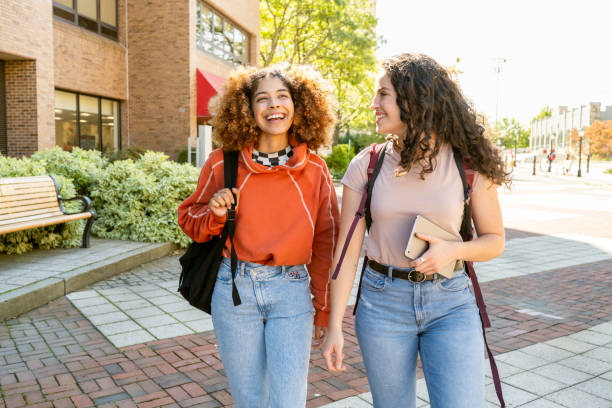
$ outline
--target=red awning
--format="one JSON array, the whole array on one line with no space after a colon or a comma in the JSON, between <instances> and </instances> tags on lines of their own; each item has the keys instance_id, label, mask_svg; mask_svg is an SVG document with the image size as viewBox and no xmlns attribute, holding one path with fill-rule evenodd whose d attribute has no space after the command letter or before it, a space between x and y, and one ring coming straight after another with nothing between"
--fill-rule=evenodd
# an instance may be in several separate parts
<instances>
[{"instance_id":1,"label":"red awning","mask_svg":"<svg viewBox=\"0 0 612 408\"><path fill-rule=\"evenodd\" d=\"M220 77L211 73L197 69L197 116L199 117L210 118L211 116L208 106L210 99L217 94L226 78Z\"/></svg>"}]
</instances>

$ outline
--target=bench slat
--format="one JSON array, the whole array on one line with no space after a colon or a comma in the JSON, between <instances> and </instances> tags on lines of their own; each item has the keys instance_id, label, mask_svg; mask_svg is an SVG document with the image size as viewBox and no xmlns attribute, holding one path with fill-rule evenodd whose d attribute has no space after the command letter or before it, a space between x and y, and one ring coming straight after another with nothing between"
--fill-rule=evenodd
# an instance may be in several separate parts
<instances>
[{"instance_id":1,"label":"bench slat","mask_svg":"<svg viewBox=\"0 0 612 408\"><path fill-rule=\"evenodd\" d=\"M42 181L38 182L30 183L15 184L5 185L1 187L0 188L9 188L18 191L23 190L27 190L32 188L43 187L53 187L55 190L55 185L51 179L47 179L46 181Z\"/></svg>"},{"instance_id":2,"label":"bench slat","mask_svg":"<svg viewBox=\"0 0 612 408\"><path fill-rule=\"evenodd\" d=\"M37 187L25 189L14 189L13 186L0 186L0 197L7 196L17 196L25 194L42 193L51 193L56 194L54 186L48 185L44 187Z\"/></svg>"},{"instance_id":3,"label":"bench slat","mask_svg":"<svg viewBox=\"0 0 612 408\"><path fill-rule=\"evenodd\" d=\"M58 212L56 213L46 213L34 215L26 217L22 217L2 220L0 220L0 227L8 225L21 223L24 222L30 222L30 221L53 217L63 215L65 214Z\"/></svg>"},{"instance_id":4,"label":"bench slat","mask_svg":"<svg viewBox=\"0 0 612 408\"><path fill-rule=\"evenodd\" d=\"M38 203L33 203L29 202L25 205L13 206L5 208L0 208L0 215L7 214L13 214L14 217L19 217L21 213L26 213L32 210L48 209L48 212L55 211L61 211L56 201L51 201L47 200L46 202Z\"/></svg>"},{"instance_id":5,"label":"bench slat","mask_svg":"<svg viewBox=\"0 0 612 408\"><path fill-rule=\"evenodd\" d=\"M79 213L81 214L67 215L62 215L24 222L17 223L9 225L0 225L0 234L3 234L25 230L33 228L42 227L62 223L69 221L79 220L84 219L91 217L91 213Z\"/></svg>"},{"instance_id":6,"label":"bench slat","mask_svg":"<svg viewBox=\"0 0 612 408\"><path fill-rule=\"evenodd\" d=\"M61 210L60 212L58 207L57 210L51 211L49 209L43 208L44 209L39 209L21 212L17 217L13 214L0 214L0 223L1 223L6 220L12 220L10 219L20 218L37 215L44 214L55 213L59 212L61 215Z\"/></svg>"},{"instance_id":7,"label":"bench slat","mask_svg":"<svg viewBox=\"0 0 612 408\"><path fill-rule=\"evenodd\" d=\"M26 195L22 196L0 197L0 208L5 208L26 205L35 204L45 202L58 202L56 194L37 193L39 194Z\"/></svg>"},{"instance_id":8,"label":"bench slat","mask_svg":"<svg viewBox=\"0 0 612 408\"><path fill-rule=\"evenodd\" d=\"M12 177L0 178L0 185L18 184L27 183L33 183L43 181L50 181L51 179L47 174L42 176L38 176L18 177Z\"/></svg>"}]
</instances>

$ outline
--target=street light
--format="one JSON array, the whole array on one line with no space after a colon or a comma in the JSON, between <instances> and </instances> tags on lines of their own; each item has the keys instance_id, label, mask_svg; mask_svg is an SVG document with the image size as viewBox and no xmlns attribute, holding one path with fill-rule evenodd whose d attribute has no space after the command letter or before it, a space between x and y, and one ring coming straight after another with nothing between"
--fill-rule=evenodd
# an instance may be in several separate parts
<instances>
[{"instance_id":1,"label":"street light","mask_svg":"<svg viewBox=\"0 0 612 408\"><path fill-rule=\"evenodd\" d=\"M578 170L577 177L581 177L581 162L582 146L584 133L584 129L583 128L579 130L579 161L578 166L579 166Z\"/></svg>"},{"instance_id":2,"label":"street light","mask_svg":"<svg viewBox=\"0 0 612 408\"><path fill-rule=\"evenodd\" d=\"M496 99L495 118L495 122L497 125L498 117L499 98L500 88L500 76L502 72L503 65L507 62L507 58L493 58L494 67L494 71L496 74Z\"/></svg>"},{"instance_id":3,"label":"street light","mask_svg":"<svg viewBox=\"0 0 612 408\"><path fill-rule=\"evenodd\" d=\"M514 158L513 167L516 167L517 155L518 134L518 131L517 130L515 134L514 147Z\"/></svg>"}]
</instances>

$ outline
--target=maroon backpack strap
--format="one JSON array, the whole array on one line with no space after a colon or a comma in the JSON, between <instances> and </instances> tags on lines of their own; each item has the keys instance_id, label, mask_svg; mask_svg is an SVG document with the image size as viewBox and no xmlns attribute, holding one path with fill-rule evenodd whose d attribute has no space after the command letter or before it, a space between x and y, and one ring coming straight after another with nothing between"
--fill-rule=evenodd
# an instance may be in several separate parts
<instances>
[{"instance_id":1,"label":"maroon backpack strap","mask_svg":"<svg viewBox=\"0 0 612 408\"><path fill-rule=\"evenodd\" d=\"M481 325L483 338L490 365L495 389L501 408L505 408L499 372L486 338L486 329L491 327L490 320L486 311L486 306L484 300L472 262L466 261L464 263L466 272L470 278L472 285L481 320ZM454 157L456 165L461 177L464 191L464 210L462 223L460 232L463 240L468 241L473 239L471 203L471 196L474 177L474 171L467 164L463 162L458 151L454 150Z\"/></svg>"},{"instance_id":2,"label":"maroon backpack strap","mask_svg":"<svg viewBox=\"0 0 612 408\"><path fill-rule=\"evenodd\" d=\"M368 190L373 176L375 172L380 154L385 149L381 148L379 149L377 144L373 143L370 148L370 158L367 170L367 182L362 195L359 207L355 215L346 237L342 251L337 265L332 276L332 279L336 280L351 239L358 222L365 214L365 207L368 195ZM384 143L383 147L387 145ZM383 159L384 157L384 151L383 153Z\"/></svg>"}]
</instances>

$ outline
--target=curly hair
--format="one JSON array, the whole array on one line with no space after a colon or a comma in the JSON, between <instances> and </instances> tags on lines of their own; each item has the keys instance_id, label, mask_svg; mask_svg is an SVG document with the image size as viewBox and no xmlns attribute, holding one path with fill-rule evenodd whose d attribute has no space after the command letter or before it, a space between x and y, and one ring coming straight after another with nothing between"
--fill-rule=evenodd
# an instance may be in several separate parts
<instances>
[{"instance_id":1,"label":"curly hair","mask_svg":"<svg viewBox=\"0 0 612 408\"><path fill-rule=\"evenodd\" d=\"M420 176L423 180L425 175L432 172L435 166L435 158L439 152L441 144L448 143L461 154L462 158L470 167L499 185L503 184L508 185L510 181L509 173L505 172L501 154L484 135L485 128L477 122L477 116L455 82L451 78L448 71L427 55L405 53L388 58L382 62L382 67L389 76L397 94L396 102L400 110L400 118L408 127L401 144L396 140L393 144L400 153L399 170L409 171L414 163L424 163Z\"/></svg>"},{"instance_id":2,"label":"curly hair","mask_svg":"<svg viewBox=\"0 0 612 408\"><path fill-rule=\"evenodd\" d=\"M310 149L315 150L324 145L329 144L337 120L333 102L327 83L317 71L307 66L293 66L276 65L260 69L252 67L240 67L233 71L225 83L221 92L209 103L212 114L213 139L227 150L238 150L257 142L262 131L256 125L252 108L252 98L260 80L269 77L279 78L288 88L294 104L294 119L289 131L289 137L306 144Z\"/></svg>"}]
</instances>

